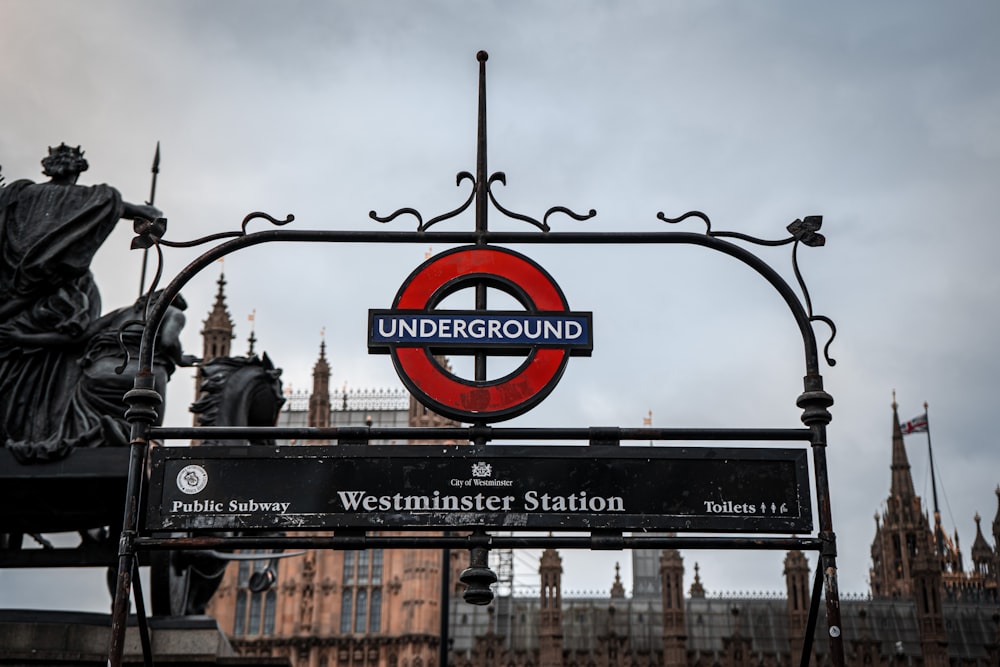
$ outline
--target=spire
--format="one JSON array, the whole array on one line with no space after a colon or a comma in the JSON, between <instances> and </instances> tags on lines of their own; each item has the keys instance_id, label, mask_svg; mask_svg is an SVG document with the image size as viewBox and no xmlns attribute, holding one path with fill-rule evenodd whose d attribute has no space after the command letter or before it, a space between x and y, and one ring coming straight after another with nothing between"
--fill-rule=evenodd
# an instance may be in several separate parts
<instances>
[{"instance_id":1,"label":"spire","mask_svg":"<svg viewBox=\"0 0 1000 667\"><path fill-rule=\"evenodd\" d=\"M325 327L321 332L321 339L319 356L313 368L314 392L320 391L329 392L329 383L330 367L325 354Z\"/></svg>"},{"instance_id":2,"label":"spire","mask_svg":"<svg viewBox=\"0 0 1000 667\"><path fill-rule=\"evenodd\" d=\"M214 359L230 356L231 342L234 337L234 325L227 307L224 288L226 284L223 271L221 271L217 282L218 288L214 305L203 325L201 332L203 339L202 365ZM200 399L201 391L202 376L200 372L195 374L195 397Z\"/></svg>"},{"instance_id":3,"label":"spire","mask_svg":"<svg viewBox=\"0 0 1000 667\"><path fill-rule=\"evenodd\" d=\"M248 318L249 323L250 321L250 333L248 339L248 351L247 356L252 357L255 353L254 347L257 340L255 333L255 310L254 308Z\"/></svg>"},{"instance_id":4,"label":"spire","mask_svg":"<svg viewBox=\"0 0 1000 667\"><path fill-rule=\"evenodd\" d=\"M616 562L615 565L615 577L610 592L610 597L613 599L625 598L625 591L620 576L620 563Z\"/></svg>"},{"instance_id":5,"label":"spire","mask_svg":"<svg viewBox=\"0 0 1000 667\"><path fill-rule=\"evenodd\" d=\"M976 527L976 534L971 551L971 555L973 563L973 567L976 572L985 578L990 578L993 571L993 563L994 553L992 549L982 533L981 517L978 512L974 516Z\"/></svg>"},{"instance_id":6,"label":"spire","mask_svg":"<svg viewBox=\"0 0 1000 667\"><path fill-rule=\"evenodd\" d=\"M997 552L1000 553L1000 485L998 485L995 491L998 501L998 508L992 523L992 532L994 539L994 547Z\"/></svg>"},{"instance_id":7,"label":"spire","mask_svg":"<svg viewBox=\"0 0 1000 667\"><path fill-rule=\"evenodd\" d=\"M224 272L221 272L217 282L218 288L214 305L203 325L201 333L203 337L203 351L202 358L206 362L216 358L230 356L231 341L234 337L234 325L226 304Z\"/></svg>"},{"instance_id":8,"label":"spire","mask_svg":"<svg viewBox=\"0 0 1000 667\"><path fill-rule=\"evenodd\" d=\"M309 398L308 423L310 427L324 428L330 426L331 406L329 389L330 367L325 355L325 327L321 333L321 339L319 356L313 368L313 388Z\"/></svg>"},{"instance_id":9,"label":"spire","mask_svg":"<svg viewBox=\"0 0 1000 667\"><path fill-rule=\"evenodd\" d=\"M705 598L705 590L700 578L700 569L699 564L695 561L694 568L694 579L689 591L689 596L692 598Z\"/></svg>"},{"instance_id":10,"label":"spire","mask_svg":"<svg viewBox=\"0 0 1000 667\"><path fill-rule=\"evenodd\" d=\"M934 535L931 524L923 510L921 499L915 492L899 419L895 391L893 393L891 486L880 525L876 517L876 533L871 546L872 567L870 571L870 580L873 597L880 598L912 597L915 591L913 570L915 558L925 551L934 552ZM939 558L938 567L944 566Z\"/></svg>"},{"instance_id":11,"label":"spire","mask_svg":"<svg viewBox=\"0 0 1000 667\"><path fill-rule=\"evenodd\" d=\"M915 496L913 481L898 416L898 407L894 390L892 406L893 413L892 434L892 456L891 473L892 477L890 491L890 496L898 498L905 503Z\"/></svg>"}]
</instances>

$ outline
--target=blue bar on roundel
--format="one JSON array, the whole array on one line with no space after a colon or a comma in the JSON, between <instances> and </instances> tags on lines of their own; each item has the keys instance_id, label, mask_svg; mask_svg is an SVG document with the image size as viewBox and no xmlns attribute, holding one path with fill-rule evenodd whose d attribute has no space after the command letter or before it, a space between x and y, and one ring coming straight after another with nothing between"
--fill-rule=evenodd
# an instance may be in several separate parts
<instances>
[{"instance_id":1,"label":"blue bar on roundel","mask_svg":"<svg viewBox=\"0 0 1000 667\"><path fill-rule=\"evenodd\" d=\"M554 312L550 313L452 312L445 311L433 312L374 311L370 313L369 346L376 347L400 345L407 346L442 346L461 347L500 346L592 347L591 313Z\"/></svg>"}]
</instances>

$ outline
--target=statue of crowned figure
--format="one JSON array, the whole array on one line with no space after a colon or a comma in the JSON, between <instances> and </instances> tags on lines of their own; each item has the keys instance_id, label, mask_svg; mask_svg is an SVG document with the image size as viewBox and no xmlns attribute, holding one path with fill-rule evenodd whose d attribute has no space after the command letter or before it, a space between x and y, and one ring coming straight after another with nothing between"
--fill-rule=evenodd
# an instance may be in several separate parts
<instances>
[{"instance_id":1,"label":"statue of crowned figure","mask_svg":"<svg viewBox=\"0 0 1000 667\"><path fill-rule=\"evenodd\" d=\"M22 462L50 461L66 456L73 448L128 444L122 396L131 386L131 369L116 372L124 360L119 340L135 360L141 324L149 299L159 295L143 296L137 302L101 317L101 298L89 265L120 219L158 219L163 213L152 205L127 203L116 189L106 184L85 186L77 183L80 174L89 168L82 149L61 144L50 150L41 163L48 182L36 183L26 179L0 184L0 446L7 447ZM179 334L183 326L185 305L180 297L171 304L158 338L156 367L157 389L164 396L167 381L177 365L190 365L194 359L181 354Z\"/></svg>"}]
</instances>

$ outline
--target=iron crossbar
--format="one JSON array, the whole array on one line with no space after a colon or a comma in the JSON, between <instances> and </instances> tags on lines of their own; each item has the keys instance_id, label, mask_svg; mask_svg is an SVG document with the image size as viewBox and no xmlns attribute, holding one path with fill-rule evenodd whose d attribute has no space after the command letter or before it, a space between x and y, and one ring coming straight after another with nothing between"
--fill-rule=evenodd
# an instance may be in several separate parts
<instances>
[{"instance_id":1,"label":"iron crossbar","mask_svg":"<svg viewBox=\"0 0 1000 667\"><path fill-rule=\"evenodd\" d=\"M242 427L215 426L209 427L152 427L149 431L150 439L206 439L216 438L249 439L261 438L327 440L455 440L459 439L471 442L489 442L499 440L566 440L595 442L652 440L673 441L681 440L704 441L793 441L812 442L814 435L813 430L802 428L783 429L778 428L739 429L735 428L630 428L608 427L538 427L524 428L475 425L467 427Z\"/></svg>"},{"instance_id":2,"label":"iron crossbar","mask_svg":"<svg viewBox=\"0 0 1000 667\"><path fill-rule=\"evenodd\" d=\"M245 536L221 537L208 535L187 537L140 537L135 540L136 547L150 550L235 548L240 549L320 549L353 550L378 548L389 549L443 548L466 549L476 548L497 549L533 549L556 548L594 550L654 549L784 550L823 551L825 542L820 538L760 537L745 538L723 537L636 535L623 535L609 531L605 534L577 535L495 535L479 532L464 536L449 535L394 536L361 534L333 535L319 535Z\"/></svg>"}]
</instances>

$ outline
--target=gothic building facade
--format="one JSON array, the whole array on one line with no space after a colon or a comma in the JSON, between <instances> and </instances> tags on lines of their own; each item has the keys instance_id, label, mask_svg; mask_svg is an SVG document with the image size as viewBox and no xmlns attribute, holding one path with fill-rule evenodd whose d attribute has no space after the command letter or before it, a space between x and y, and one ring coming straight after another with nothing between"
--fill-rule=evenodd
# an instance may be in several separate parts
<instances>
[{"instance_id":1,"label":"gothic building facade","mask_svg":"<svg viewBox=\"0 0 1000 667\"><path fill-rule=\"evenodd\" d=\"M432 549L387 550L309 551L299 557L276 560L245 560L231 564L208 610L242 656L286 658L296 667L417 667L437 663L441 622L441 586L443 569L448 567L455 583L469 561L461 551L448 554ZM319 427L376 425L384 427L456 425L415 402L405 390L363 390L330 392L331 370L322 341L309 392L288 393L278 425ZM217 299L202 329L204 359L229 355L234 326L225 305L224 280L220 278ZM251 575L270 566L276 583L267 590L253 590ZM279 444L304 446L328 444L322 441L286 441ZM375 440L375 444L407 444Z\"/></svg>"},{"instance_id":2,"label":"gothic building facade","mask_svg":"<svg viewBox=\"0 0 1000 667\"><path fill-rule=\"evenodd\" d=\"M275 562L275 584L268 590L252 590L251 575L268 564L265 560L232 563L209 609L240 655L288 660L294 667L429 667L440 663L442 618L448 619L446 653L451 667L780 667L796 665L806 639L813 577L805 554L792 550L784 559L785 592L771 596L708 596L696 563L692 585L684 591L685 563L680 551L635 551L631 597L616 571L608 597L563 597L561 556L553 549L544 550L539 561L538 595L515 595L510 586L488 607L465 604L458 576L469 562L465 552L423 549L312 552ZM914 489L897 410L893 402L890 489L884 512L875 516L870 596L840 600L847 665L1000 667L1000 608L997 597L1000 547L1000 508L992 523L991 541L984 536L977 516L971 568L966 572L957 539L945 536L936 513L932 520ZM330 368L322 342L310 392L291 395L278 423L293 425L326 426L365 424L429 426L450 424L400 392L330 391ZM216 304L203 329L205 355L228 355L232 332L221 279ZM829 665L822 606L809 664ZM442 595L442 578L446 573L451 584Z\"/></svg>"}]
</instances>

